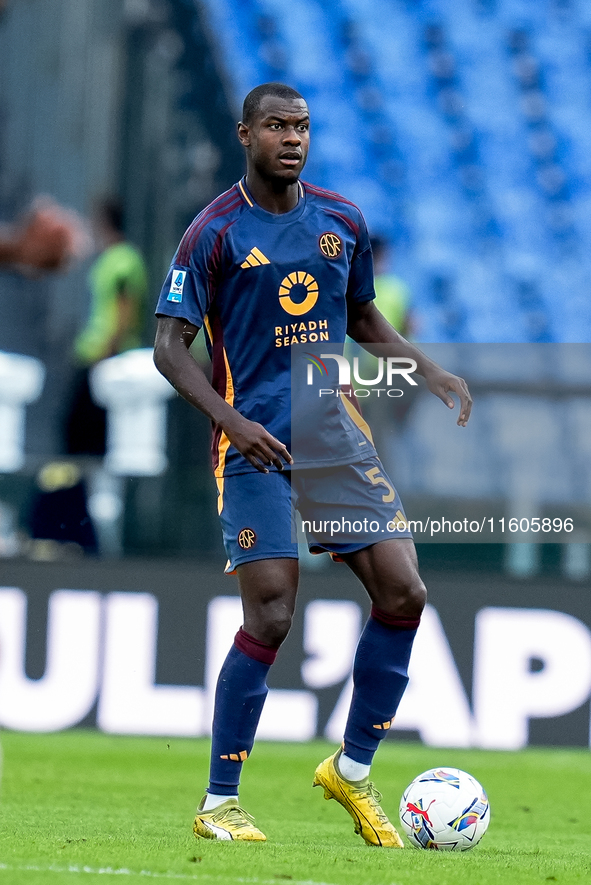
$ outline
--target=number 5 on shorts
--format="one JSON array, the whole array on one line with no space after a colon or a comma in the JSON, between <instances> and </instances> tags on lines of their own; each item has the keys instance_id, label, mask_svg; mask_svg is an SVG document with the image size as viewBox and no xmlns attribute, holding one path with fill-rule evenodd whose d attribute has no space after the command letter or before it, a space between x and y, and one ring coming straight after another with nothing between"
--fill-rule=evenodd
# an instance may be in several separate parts
<instances>
[{"instance_id":1,"label":"number 5 on shorts","mask_svg":"<svg viewBox=\"0 0 591 885\"><path fill-rule=\"evenodd\" d=\"M382 500L384 503L388 503L394 500L395 496L395 490L385 477L380 473L379 468L376 467L364 472L365 474L373 485L384 485L388 490L387 494L382 495Z\"/></svg>"}]
</instances>

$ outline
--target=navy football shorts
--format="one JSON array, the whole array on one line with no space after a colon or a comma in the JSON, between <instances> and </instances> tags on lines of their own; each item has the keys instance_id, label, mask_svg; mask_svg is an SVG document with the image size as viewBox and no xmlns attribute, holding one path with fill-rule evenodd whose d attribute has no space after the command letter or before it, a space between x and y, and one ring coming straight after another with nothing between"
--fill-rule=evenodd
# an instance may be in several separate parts
<instances>
[{"instance_id":1,"label":"navy football shorts","mask_svg":"<svg viewBox=\"0 0 591 885\"><path fill-rule=\"evenodd\" d=\"M312 553L329 552L335 558L364 548L386 539L412 538L400 498L377 456L359 463L335 467L267 473L250 473L228 476L223 481L222 502L218 501L229 571L246 562L264 559L298 557L297 530L299 522Z\"/></svg>"}]
</instances>

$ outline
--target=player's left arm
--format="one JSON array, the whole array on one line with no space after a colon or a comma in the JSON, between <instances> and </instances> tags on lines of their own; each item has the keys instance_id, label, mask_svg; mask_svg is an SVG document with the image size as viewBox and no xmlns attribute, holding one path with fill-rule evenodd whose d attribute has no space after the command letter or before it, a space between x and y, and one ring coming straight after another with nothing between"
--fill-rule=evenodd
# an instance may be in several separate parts
<instances>
[{"instance_id":1,"label":"player's left arm","mask_svg":"<svg viewBox=\"0 0 591 885\"><path fill-rule=\"evenodd\" d=\"M417 364L417 372L423 376L430 391L437 396L452 410L455 405L450 393L458 394L460 402L460 412L457 422L458 426L466 426L471 413L472 401L466 382L460 377L446 371L398 333L387 321L371 301L360 302L350 298L348 305L348 315L347 334L369 352L374 352L371 345L381 345L375 351L375 355L384 355L383 345L394 345L393 355L413 359Z\"/></svg>"}]
</instances>

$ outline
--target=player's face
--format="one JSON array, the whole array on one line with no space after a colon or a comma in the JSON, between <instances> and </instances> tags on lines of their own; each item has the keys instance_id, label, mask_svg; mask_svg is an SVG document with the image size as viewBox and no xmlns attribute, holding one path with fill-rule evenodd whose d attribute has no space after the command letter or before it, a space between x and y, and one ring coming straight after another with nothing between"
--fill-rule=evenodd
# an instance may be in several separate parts
<instances>
[{"instance_id":1,"label":"player's face","mask_svg":"<svg viewBox=\"0 0 591 885\"><path fill-rule=\"evenodd\" d=\"M309 145L309 114L306 102L302 99L283 99L269 94L262 98L259 110L250 126L239 124L238 133L242 144L247 148L249 159L258 173L265 179L281 180L288 184L297 180L306 162Z\"/></svg>"}]
</instances>

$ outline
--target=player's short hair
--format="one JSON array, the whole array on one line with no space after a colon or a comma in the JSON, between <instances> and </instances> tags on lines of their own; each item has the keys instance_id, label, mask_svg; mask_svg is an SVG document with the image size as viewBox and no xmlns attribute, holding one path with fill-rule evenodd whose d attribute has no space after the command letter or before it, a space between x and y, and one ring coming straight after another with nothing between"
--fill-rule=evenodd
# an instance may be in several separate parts
<instances>
[{"instance_id":1,"label":"player's short hair","mask_svg":"<svg viewBox=\"0 0 591 885\"><path fill-rule=\"evenodd\" d=\"M285 99L303 99L303 96L296 90L288 85L277 82L270 82L259 85L250 91L244 100L242 114L242 122L249 126L260 107L263 96L270 95Z\"/></svg>"}]
</instances>

